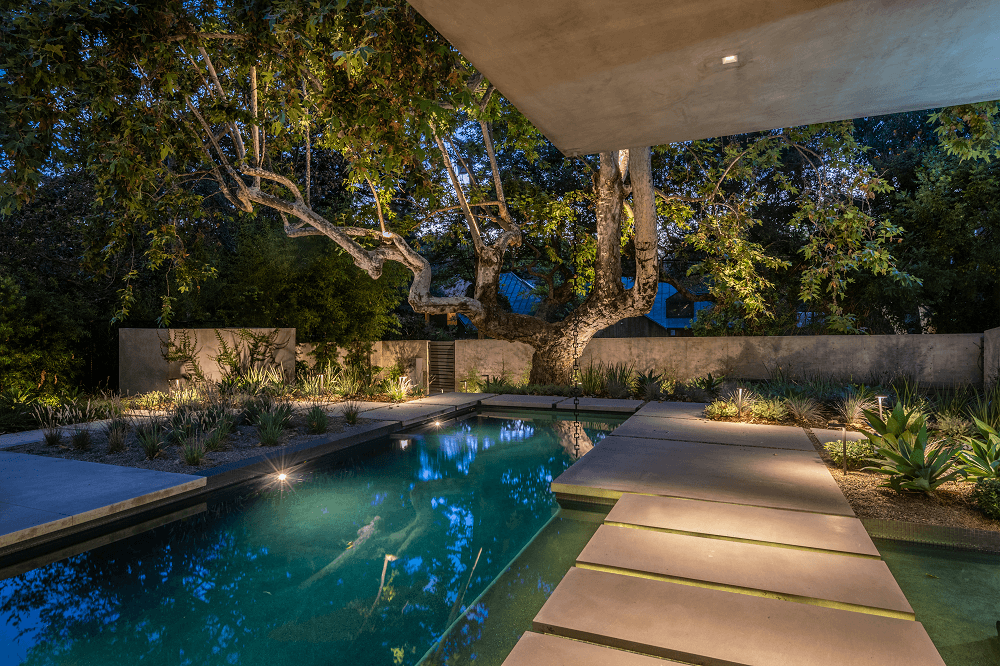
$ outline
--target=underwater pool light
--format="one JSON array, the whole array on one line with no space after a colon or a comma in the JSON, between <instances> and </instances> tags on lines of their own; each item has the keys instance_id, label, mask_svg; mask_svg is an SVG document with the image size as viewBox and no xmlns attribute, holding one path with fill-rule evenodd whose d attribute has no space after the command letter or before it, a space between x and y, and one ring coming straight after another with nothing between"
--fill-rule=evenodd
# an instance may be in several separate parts
<instances>
[{"instance_id":1,"label":"underwater pool light","mask_svg":"<svg viewBox=\"0 0 1000 666\"><path fill-rule=\"evenodd\" d=\"M287 474L283 472L278 474L278 480L281 481L285 481L287 478Z\"/></svg>"}]
</instances>

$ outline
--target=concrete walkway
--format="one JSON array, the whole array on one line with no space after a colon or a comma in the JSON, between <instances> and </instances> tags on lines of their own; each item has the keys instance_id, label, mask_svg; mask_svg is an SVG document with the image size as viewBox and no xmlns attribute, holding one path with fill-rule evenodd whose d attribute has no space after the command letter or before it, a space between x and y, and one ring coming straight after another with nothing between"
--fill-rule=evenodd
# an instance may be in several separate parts
<instances>
[{"instance_id":1,"label":"concrete walkway","mask_svg":"<svg viewBox=\"0 0 1000 666\"><path fill-rule=\"evenodd\" d=\"M508 666L555 664L654 664L666 659L692 664L765 666L852 665L943 666L943 662L872 542L802 429L710 422L684 404L648 404L551 484L560 501L614 504L613 509L534 620L533 624L504 663Z\"/></svg>"}]
</instances>

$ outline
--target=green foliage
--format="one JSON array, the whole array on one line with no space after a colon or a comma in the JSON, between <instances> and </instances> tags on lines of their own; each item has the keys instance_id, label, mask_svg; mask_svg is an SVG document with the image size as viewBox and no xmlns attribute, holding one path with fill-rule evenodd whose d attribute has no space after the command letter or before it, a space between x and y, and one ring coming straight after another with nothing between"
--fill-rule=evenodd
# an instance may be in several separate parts
<instances>
[{"instance_id":1,"label":"green foliage","mask_svg":"<svg viewBox=\"0 0 1000 666\"><path fill-rule=\"evenodd\" d=\"M130 428L129 423L125 418L117 417L112 419L105 425L104 432L107 442L107 450L109 454L119 453L124 451L126 447L126 442Z\"/></svg>"},{"instance_id":2,"label":"green foliage","mask_svg":"<svg viewBox=\"0 0 1000 666\"><path fill-rule=\"evenodd\" d=\"M976 482L973 492L973 498L978 509L988 517L994 520L1000 521L1000 479L994 478L983 478Z\"/></svg>"},{"instance_id":3,"label":"green foliage","mask_svg":"<svg viewBox=\"0 0 1000 666\"><path fill-rule=\"evenodd\" d=\"M788 415L784 400L780 399L758 399L750 407L751 412L755 418L763 420L780 422L785 420Z\"/></svg>"},{"instance_id":4,"label":"green foliage","mask_svg":"<svg viewBox=\"0 0 1000 666\"><path fill-rule=\"evenodd\" d=\"M326 432L328 428L328 417L324 408L320 405L313 405L308 411L306 415L306 422L309 433L314 434L321 434Z\"/></svg>"},{"instance_id":5,"label":"green foliage","mask_svg":"<svg viewBox=\"0 0 1000 666\"><path fill-rule=\"evenodd\" d=\"M352 426L357 424L361 407L359 403L352 401L347 401L342 405L341 414L347 424Z\"/></svg>"},{"instance_id":6,"label":"green foliage","mask_svg":"<svg viewBox=\"0 0 1000 666\"><path fill-rule=\"evenodd\" d=\"M981 437L968 437L963 440L970 450L964 450L958 453L958 457L963 474L968 478L976 480L986 478L1000 478L1000 438L996 430L975 418L975 425Z\"/></svg>"},{"instance_id":7,"label":"green foliage","mask_svg":"<svg viewBox=\"0 0 1000 666\"><path fill-rule=\"evenodd\" d=\"M706 417L710 419L733 418L738 415L738 409L732 402L724 400L715 400L708 405L705 409Z\"/></svg>"},{"instance_id":8,"label":"green foliage","mask_svg":"<svg viewBox=\"0 0 1000 666\"><path fill-rule=\"evenodd\" d=\"M855 441L847 440L847 461L849 469L857 469L863 467L875 454L875 450L870 441L866 440ZM843 466L843 451L844 445L842 441L833 441L822 444L831 460L838 466Z\"/></svg>"},{"instance_id":9,"label":"green foliage","mask_svg":"<svg viewBox=\"0 0 1000 666\"><path fill-rule=\"evenodd\" d=\"M597 396L604 393L605 377L601 365L595 365L592 360L587 367L581 369L580 387L584 395L593 396Z\"/></svg>"},{"instance_id":10,"label":"green foliage","mask_svg":"<svg viewBox=\"0 0 1000 666\"><path fill-rule=\"evenodd\" d=\"M869 434L868 439L876 451L876 456L869 460L877 466L868 467L864 470L884 474L889 477L883 485L899 492L931 492L943 483L959 477L961 473L955 466L956 447L942 445L928 447L928 433L922 415L912 419L914 412L905 412L901 403L897 401L892 413L883 422L874 412L866 412L869 423L877 434Z\"/></svg>"},{"instance_id":11,"label":"green foliage","mask_svg":"<svg viewBox=\"0 0 1000 666\"><path fill-rule=\"evenodd\" d=\"M261 446L275 446L279 444L284 431L284 427L282 417L276 410L262 413L259 417L256 426L256 430Z\"/></svg>"},{"instance_id":12,"label":"green foliage","mask_svg":"<svg viewBox=\"0 0 1000 666\"><path fill-rule=\"evenodd\" d=\"M198 466L203 460L206 453L206 448L205 443L200 432L180 440L180 454L185 463L192 466Z\"/></svg>"},{"instance_id":13,"label":"green foliage","mask_svg":"<svg viewBox=\"0 0 1000 666\"><path fill-rule=\"evenodd\" d=\"M178 444L190 438L200 431L199 409L195 406L181 405L174 409L169 419L169 430L168 437L169 441Z\"/></svg>"},{"instance_id":14,"label":"green foliage","mask_svg":"<svg viewBox=\"0 0 1000 666\"><path fill-rule=\"evenodd\" d=\"M808 425L817 423L823 421L823 411L819 404L813 399L809 397L795 394L791 394L785 400L785 408L788 415L796 424Z\"/></svg>"},{"instance_id":15,"label":"green foliage","mask_svg":"<svg viewBox=\"0 0 1000 666\"><path fill-rule=\"evenodd\" d=\"M725 380L725 376L713 376L711 372L707 374L708 375L696 377L687 382L687 386L696 389L706 391L713 395L717 394Z\"/></svg>"},{"instance_id":16,"label":"green foliage","mask_svg":"<svg viewBox=\"0 0 1000 666\"><path fill-rule=\"evenodd\" d=\"M163 450L168 431L167 426L161 421L157 419L151 419L137 426L136 433L136 437L148 460L152 460L159 456Z\"/></svg>"},{"instance_id":17,"label":"green foliage","mask_svg":"<svg viewBox=\"0 0 1000 666\"><path fill-rule=\"evenodd\" d=\"M92 444L92 436L90 430L85 426L72 430L71 441L73 448L79 451L88 451Z\"/></svg>"}]
</instances>

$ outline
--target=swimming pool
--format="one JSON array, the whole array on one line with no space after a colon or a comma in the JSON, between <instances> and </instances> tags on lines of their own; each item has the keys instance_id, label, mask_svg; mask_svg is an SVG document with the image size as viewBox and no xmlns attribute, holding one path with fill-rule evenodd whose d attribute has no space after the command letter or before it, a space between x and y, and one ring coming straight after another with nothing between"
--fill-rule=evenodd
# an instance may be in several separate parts
<instances>
[{"instance_id":1,"label":"swimming pool","mask_svg":"<svg viewBox=\"0 0 1000 666\"><path fill-rule=\"evenodd\" d=\"M416 664L431 650L427 664L453 653L486 653L468 640L468 626L484 626L490 608L529 606L547 596L597 525L559 515L549 482L569 466L574 443L572 424L552 414L491 414L485 413L396 441L360 464L327 469L317 466L294 471L284 483L272 478L234 496L214 498L200 514L0 582L0 659L0 664L107 664L112 662L158 664ZM583 428L583 451L604 438L622 419L587 416ZM565 533L580 547L545 549L532 541L543 528L546 541ZM543 553L573 551L560 571ZM522 631L509 617L503 624L507 633ZM435 644L448 627L456 628L438 649ZM537 598L529 604L517 603L522 589L525 598Z\"/></svg>"}]
</instances>

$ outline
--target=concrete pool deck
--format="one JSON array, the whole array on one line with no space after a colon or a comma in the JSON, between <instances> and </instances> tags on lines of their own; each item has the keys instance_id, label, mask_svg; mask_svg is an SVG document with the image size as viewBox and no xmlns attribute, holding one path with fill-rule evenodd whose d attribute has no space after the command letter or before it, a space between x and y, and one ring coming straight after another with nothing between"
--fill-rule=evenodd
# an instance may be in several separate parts
<instances>
[{"instance_id":1,"label":"concrete pool deck","mask_svg":"<svg viewBox=\"0 0 1000 666\"><path fill-rule=\"evenodd\" d=\"M604 522L536 616L531 627L505 661L505 666L556 664L651 664L664 659L693 664L765 666L883 664L942 666L943 661L869 537L814 448L807 433L800 428L705 421L692 406L650 402L551 484L561 502L614 504Z\"/></svg>"}]
</instances>

